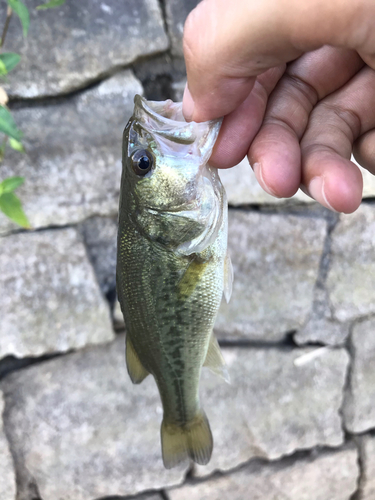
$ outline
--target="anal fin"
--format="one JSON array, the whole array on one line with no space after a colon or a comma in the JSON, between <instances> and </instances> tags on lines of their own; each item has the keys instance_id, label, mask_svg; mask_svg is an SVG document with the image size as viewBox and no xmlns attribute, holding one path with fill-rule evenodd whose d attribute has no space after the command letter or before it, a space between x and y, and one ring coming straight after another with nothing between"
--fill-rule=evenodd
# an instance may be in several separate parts
<instances>
[{"instance_id":1,"label":"anal fin","mask_svg":"<svg viewBox=\"0 0 375 500\"><path fill-rule=\"evenodd\" d=\"M207 353L205 361L203 366L207 367L214 373L225 380L228 383L230 383L230 378L228 370L221 352L220 347L216 338L212 332Z\"/></svg>"},{"instance_id":2,"label":"anal fin","mask_svg":"<svg viewBox=\"0 0 375 500\"><path fill-rule=\"evenodd\" d=\"M126 361L128 372L133 384L139 384L146 378L149 373L143 366L140 361L138 356L128 335L126 337Z\"/></svg>"}]
</instances>

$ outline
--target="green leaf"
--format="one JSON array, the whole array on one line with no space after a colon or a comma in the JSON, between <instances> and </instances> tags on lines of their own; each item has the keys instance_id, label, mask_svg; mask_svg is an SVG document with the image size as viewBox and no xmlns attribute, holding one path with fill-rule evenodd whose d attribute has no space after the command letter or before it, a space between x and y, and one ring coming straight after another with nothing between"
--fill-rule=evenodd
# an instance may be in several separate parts
<instances>
[{"instance_id":1,"label":"green leaf","mask_svg":"<svg viewBox=\"0 0 375 500\"><path fill-rule=\"evenodd\" d=\"M35 8L38 10L43 10L51 8L54 8L64 4L66 0L52 0L44 4L40 5Z\"/></svg>"},{"instance_id":2,"label":"green leaf","mask_svg":"<svg viewBox=\"0 0 375 500\"><path fill-rule=\"evenodd\" d=\"M0 57L0 76L3 76L7 74L8 72L5 64L4 63L1 59Z\"/></svg>"},{"instance_id":3,"label":"green leaf","mask_svg":"<svg viewBox=\"0 0 375 500\"><path fill-rule=\"evenodd\" d=\"M25 153L25 150L23 145L21 142L14 139L10 137L9 140L9 144L11 148L19 152L24 153Z\"/></svg>"},{"instance_id":4,"label":"green leaf","mask_svg":"<svg viewBox=\"0 0 375 500\"><path fill-rule=\"evenodd\" d=\"M12 193L5 193L0 196L0 210L9 218L19 225L26 228L30 228L30 224L23 210L21 202L17 196Z\"/></svg>"},{"instance_id":5,"label":"green leaf","mask_svg":"<svg viewBox=\"0 0 375 500\"><path fill-rule=\"evenodd\" d=\"M11 114L6 107L0 105L0 132L4 133L8 136L20 141L22 135L21 131L17 128L13 118Z\"/></svg>"},{"instance_id":6,"label":"green leaf","mask_svg":"<svg viewBox=\"0 0 375 500\"><path fill-rule=\"evenodd\" d=\"M2 193L6 193L13 192L13 191L24 183L24 178L22 177L9 177L4 180L4 181L0 183L0 192Z\"/></svg>"},{"instance_id":7,"label":"green leaf","mask_svg":"<svg viewBox=\"0 0 375 500\"><path fill-rule=\"evenodd\" d=\"M8 5L9 5L18 16L20 19L22 25L24 38L25 37L26 37L28 32L29 24L30 21L28 7L19 0L7 0Z\"/></svg>"},{"instance_id":8,"label":"green leaf","mask_svg":"<svg viewBox=\"0 0 375 500\"><path fill-rule=\"evenodd\" d=\"M5 74L13 69L19 62L21 58L22 57L18 54L14 53L2 53L4 54L0 54L0 71L2 75L2 68L5 67Z\"/></svg>"}]
</instances>

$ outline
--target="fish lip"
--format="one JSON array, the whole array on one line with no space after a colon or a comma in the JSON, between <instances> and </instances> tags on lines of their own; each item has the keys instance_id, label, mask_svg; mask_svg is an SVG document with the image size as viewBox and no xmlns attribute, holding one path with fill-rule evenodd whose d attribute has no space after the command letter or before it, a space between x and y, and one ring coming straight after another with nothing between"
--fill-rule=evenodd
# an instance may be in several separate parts
<instances>
[{"instance_id":1,"label":"fish lip","mask_svg":"<svg viewBox=\"0 0 375 500\"><path fill-rule=\"evenodd\" d=\"M186 122L182 112L182 102L176 103L169 99L165 101L148 101L137 93L134 98L135 107L134 110L134 118L146 131L153 135L159 136L174 142L188 145L194 143L199 138L204 139L210 135L213 136L213 143L216 139L223 119L218 119L200 123L194 122ZM169 113L173 118L167 116Z\"/></svg>"}]
</instances>

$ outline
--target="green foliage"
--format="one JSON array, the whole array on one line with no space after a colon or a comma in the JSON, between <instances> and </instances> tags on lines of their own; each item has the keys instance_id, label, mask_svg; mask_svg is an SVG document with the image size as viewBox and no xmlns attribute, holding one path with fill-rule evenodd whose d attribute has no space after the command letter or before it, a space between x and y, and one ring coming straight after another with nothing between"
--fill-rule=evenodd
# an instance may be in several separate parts
<instances>
[{"instance_id":1,"label":"green foliage","mask_svg":"<svg viewBox=\"0 0 375 500\"><path fill-rule=\"evenodd\" d=\"M15 67L19 62L21 58L21 56L15 53L2 53L4 54L0 54L0 76L1 76L5 75Z\"/></svg>"},{"instance_id":2,"label":"green foliage","mask_svg":"<svg viewBox=\"0 0 375 500\"><path fill-rule=\"evenodd\" d=\"M22 135L21 131L17 127L11 114L8 109L4 106L0 106L0 132L2 132L8 136L16 140L20 142Z\"/></svg>"},{"instance_id":3,"label":"green foliage","mask_svg":"<svg viewBox=\"0 0 375 500\"><path fill-rule=\"evenodd\" d=\"M0 210L9 218L19 225L26 228L30 228L30 224L27 217L24 212L19 198L15 195L13 191L17 188L24 182L24 178L20 177L11 177L6 179L0 183Z\"/></svg>"},{"instance_id":4,"label":"green foliage","mask_svg":"<svg viewBox=\"0 0 375 500\"><path fill-rule=\"evenodd\" d=\"M16 140L12 138L9 138L9 144L11 148L19 152L24 153L25 153L25 150L23 144L19 141Z\"/></svg>"},{"instance_id":5,"label":"green foliage","mask_svg":"<svg viewBox=\"0 0 375 500\"><path fill-rule=\"evenodd\" d=\"M7 3L18 16L21 22L23 30L23 34L25 38L26 37L28 32L29 24L30 20L28 8L19 0L7 0Z\"/></svg>"},{"instance_id":6,"label":"green foliage","mask_svg":"<svg viewBox=\"0 0 375 500\"><path fill-rule=\"evenodd\" d=\"M24 183L24 178L22 177L10 177L1 182L0 185L0 196L4 193L14 192L13 191Z\"/></svg>"},{"instance_id":7,"label":"green foliage","mask_svg":"<svg viewBox=\"0 0 375 500\"><path fill-rule=\"evenodd\" d=\"M17 196L13 193L5 193L0 196L0 209L8 218L12 220L19 225L25 228L29 228L31 227L27 217L24 212L22 206L21 202Z\"/></svg>"},{"instance_id":8,"label":"green foliage","mask_svg":"<svg viewBox=\"0 0 375 500\"><path fill-rule=\"evenodd\" d=\"M21 177L10 177L0 183L0 210L9 218L19 225L26 228L30 228L30 224L23 210L21 202L18 197L14 194L14 190L23 184L25 178ZM22 133L17 127L15 122L10 112L6 106L0 104L0 131L7 136L0 146L0 163L3 159L6 145L8 139L11 148L20 152L24 152L24 148L21 142ZM3 38L0 42L0 46L3 45L12 11L19 17L22 25L24 38L28 32L30 20L29 11L25 4L18 0L7 0L9 8L7 18L3 33ZM18 64L21 58L17 53L2 53L0 56L0 77L4 76ZM60 6L64 4L66 0L51 0L44 4L38 6L36 10L44 10ZM6 92L2 89L6 99Z\"/></svg>"},{"instance_id":9,"label":"green foliage","mask_svg":"<svg viewBox=\"0 0 375 500\"><path fill-rule=\"evenodd\" d=\"M52 0L44 4L40 5L35 8L38 10L43 10L60 6L64 4L66 0Z\"/></svg>"}]
</instances>

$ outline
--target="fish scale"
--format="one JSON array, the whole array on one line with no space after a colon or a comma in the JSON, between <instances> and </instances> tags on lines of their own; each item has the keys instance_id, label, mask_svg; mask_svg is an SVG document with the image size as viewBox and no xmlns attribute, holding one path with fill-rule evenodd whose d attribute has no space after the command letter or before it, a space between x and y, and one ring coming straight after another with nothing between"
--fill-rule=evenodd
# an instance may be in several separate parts
<instances>
[{"instance_id":1,"label":"fish scale","mask_svg":"<svg viewBox=\"0 0 375 500\"><path fill-rule=\"evenodd\" d=\"M216 171L206 165L221 123L188 124L182 119L181 105L167 101L163 103L148 103L137 95L134 113L124 132L123 161L119 218L117 278L118 295L127 330L127 367L133 383L140 383L148 374L152 374L158 387L164 410L161 434L164 465L169 468L189 458L203 465L209 461L213 444L211 430L199 400L199 380L204 362L216 372L225 376L224 363L212 331L224 288L225 280L230 279L226 254L227 236L227 208L225 194Z\"/></svg>"}]
</instances>

